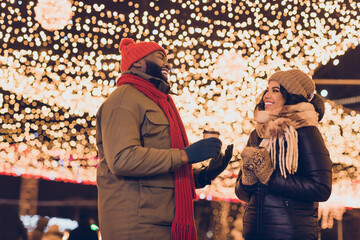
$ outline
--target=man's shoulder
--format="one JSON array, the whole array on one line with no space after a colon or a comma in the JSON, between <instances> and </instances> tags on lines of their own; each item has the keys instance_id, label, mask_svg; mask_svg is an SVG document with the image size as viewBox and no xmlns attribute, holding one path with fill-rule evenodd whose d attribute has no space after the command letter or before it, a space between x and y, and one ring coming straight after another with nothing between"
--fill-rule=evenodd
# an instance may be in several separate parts
<instances>
[{"instance_id":1,"label":"man's shoulder","mask_svg":"<svg viewBox=\"0 0 360 240\"><path fill-rule=\"evenodd\" d=\"M111 94L101 106L99 110L97 115L101 114L101 112L106 111L106 112L115 110L116 109L121 109L126 110L131 112L135 111L140 112L144 112L149 109L159 108L155 102L154 102L143 93L131 85L126 84L118 87Z\"/></svg>"},{"instance_id":2,"label":"man's shoulder","mask_svg":"<svg viewBox=\"0 0 360 240\"><path fill-rule=\"evenodd\" d=\"M140 103L146 101L147 97L141 92L131 85L126 84L118 87L113 91L104 103L110 105L115 106L119 106L124 104L128 105L129 104L134 105L132 104Z\"/></svg>"},{"instance_id":3,"label":"man's shoulder","mask_svg":"<svg viewBox=\"0 0 360 240\"><path fill-rule=\"evenodd\" d=\"M140 95L144 95L142 93L133 86L128 84L126 84L118 87L111 93L108 99L108 100L114 98L118 99L119 97L122 98L125 96L127 97L123 100L125 100L129 98L133 98L135 99L139 97Z\"/></svg>"}]
</instances>

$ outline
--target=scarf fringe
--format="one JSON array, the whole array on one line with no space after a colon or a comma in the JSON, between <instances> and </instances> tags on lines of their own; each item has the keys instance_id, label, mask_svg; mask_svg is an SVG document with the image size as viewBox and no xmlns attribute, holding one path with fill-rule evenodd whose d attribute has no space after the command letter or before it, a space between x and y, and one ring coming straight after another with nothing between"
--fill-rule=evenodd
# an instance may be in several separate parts
<instances>
[{"instance_id":1,"label":"scarf fringe","mask_svg":"<svg viewBox=\"0 0 360 240\"><path fill-rule=\"evenodd\" d=\"M287 173L293 174L297 171L298 165L298 149L297 145L298 141L298 137L296 129L292 125L284 129L284 137L280 137L276 138L276 137L265 138L261 141L260 146L266 148L270 153L271 158L273 162L274 169L276 169L276 158L278 154L279 163L279 167L281 174L284 178L287 178Z\"/></svg>"},{"instance_id":2,"label":"scarf fringe","mask_svg":"<svg viewBox=\"0 0 360 240\"><path fill-rule=\"evenodd\" d=\"M265 147L269 151L275 170L278 165L281 175L285 178L287 178L287 173L294 174L298 168L298 157L299 153L298 148L298 134L296 129L306 126L317 126L317 114L315 111L313 106L309 103L300 103L295 105L286 105L281 109L277 109L273 111L255 111L256 130L262 140L260 144L261 147Z\"/></svg>"},{"instance_id":3,"label":"scarf fringe","mask_svg":"<svg viewBox=\"0 0 360 240\"><path fill-rule=\"evenodd\" d=\"M171 230L171 240L196 240L197 238L196 232L195 225L190 223L183 223L173 222Z\"/></svg>"}]
</instances>

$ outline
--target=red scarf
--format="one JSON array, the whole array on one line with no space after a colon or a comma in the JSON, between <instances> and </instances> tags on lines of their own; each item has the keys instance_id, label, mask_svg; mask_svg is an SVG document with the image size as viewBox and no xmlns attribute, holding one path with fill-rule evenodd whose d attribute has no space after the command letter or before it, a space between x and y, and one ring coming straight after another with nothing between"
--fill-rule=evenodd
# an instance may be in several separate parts
<instances>
[{"instance_id":1,"label":"red scarf","mask_svg":"<svg viewBox=\"0 0 360 240\"><path fill-rule=\"evenodd\" d=\"M175 198L175 217L172 224L171 235L171 240L196 240L196 232L194 220L193 205L193 200L195 197L195 191L192 167L189 163L174 172ZM117 86L120 86L124 84L130 84L143 93L157 104L165 114L169 121L170 128L171 148L182 149L189 144L184 126L177 109L171 97L157 89L153 84L142 78L131 74L123 74L117 81Z\"/></svg>"}]
</instances>

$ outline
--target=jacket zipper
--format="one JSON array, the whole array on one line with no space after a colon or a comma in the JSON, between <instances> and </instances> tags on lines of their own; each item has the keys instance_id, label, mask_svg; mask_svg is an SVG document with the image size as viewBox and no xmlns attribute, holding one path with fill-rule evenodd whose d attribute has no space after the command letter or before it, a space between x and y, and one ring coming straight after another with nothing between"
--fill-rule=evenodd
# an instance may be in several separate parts
<instances>
[{"instance_id":1,"label":"jacket zipper","mask_svg":"<svg viewBox=\"0 0 360 240\"><path fill-rule=\"evenodd\" d=\"M290 218L290 220L295 229L296 229L295 221L293 215L289 206L289 204L288 200L285 200L285 203L288 214Z\"/></svg>"},{"instance_id":2,"label":"jacket zipper","mask_svg":"<svg viewBox=\"0 0 360 240\"><path fill-rule=\"evenodd\" d=\"M265 190L263 185L261 184L260 183L260 188L259 201L258 205L257 220L257 231L259 236L261 236L262 232L262 227L263 221L262 216L263 218L263 212L264 194L264 190Z\"/></svg>"}]
</instances>

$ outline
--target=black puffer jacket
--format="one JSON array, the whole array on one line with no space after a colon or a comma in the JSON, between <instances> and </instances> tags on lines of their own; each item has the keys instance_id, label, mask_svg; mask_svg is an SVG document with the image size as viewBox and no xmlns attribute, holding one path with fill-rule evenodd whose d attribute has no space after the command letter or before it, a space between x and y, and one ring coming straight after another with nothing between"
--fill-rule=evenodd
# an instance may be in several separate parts
<instances>
[{"instance_id":1,"label":"black puffer jacket","mask_svg":"<svg viewBox=\"0 0 360 240\"><path fill-rule=\"evenodd\" d=\"M329 157L329 154L318 128L310 126L297 129L298 133L298 147L299 151L298 170L294 175L288 174L286 179L281 175L278 165L266 186L259 182L251 186L246 186L241 183L241 172L236 183L236 195L242 200L248 202L245 210L243 222L243 235L246 240L281 240L291 240L295 239L300 240L312 240L317 239L318 229L318 202L325 201L329 198L331 192L332 180L332 163ZM248 142L248 146L258 146L262 139L260 139L255 131L253 131Z\"/></svg>"}]
</instances>

